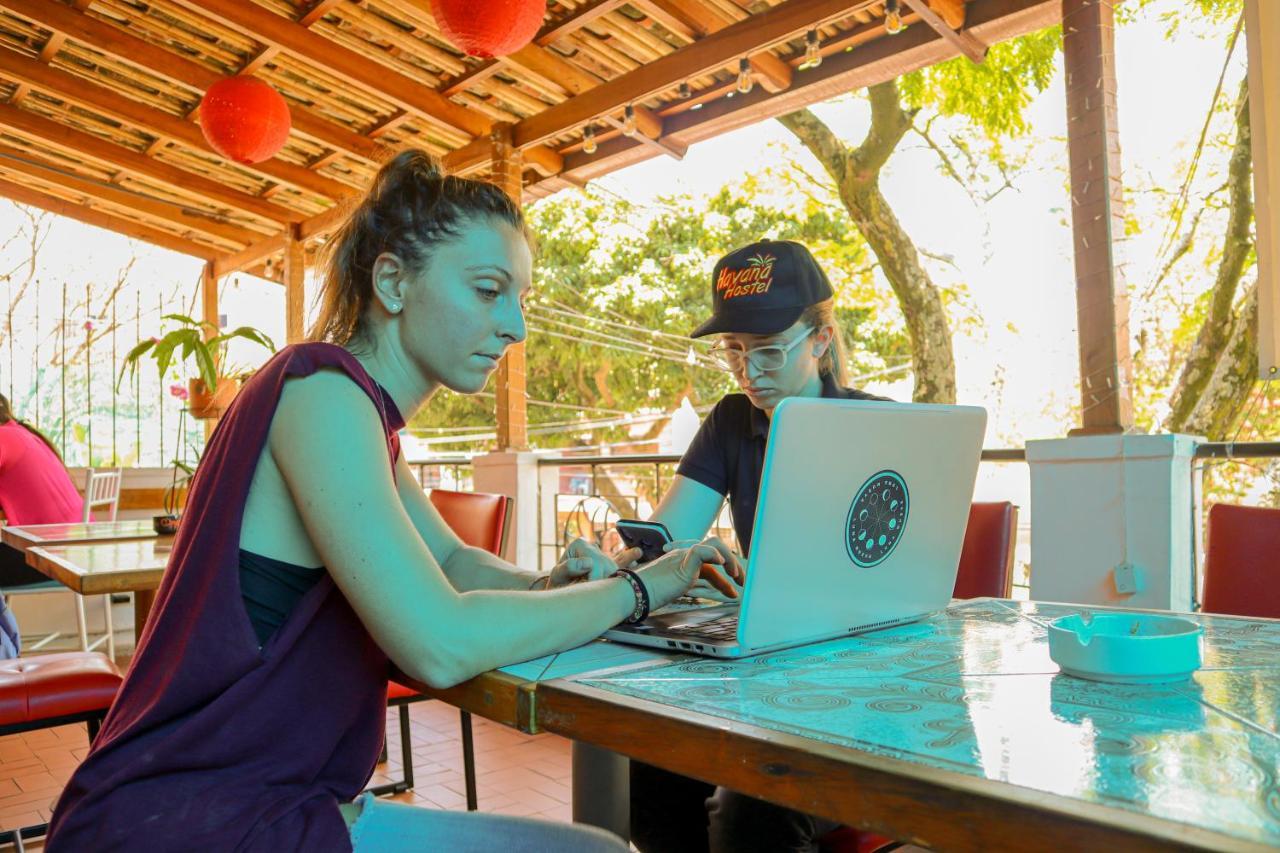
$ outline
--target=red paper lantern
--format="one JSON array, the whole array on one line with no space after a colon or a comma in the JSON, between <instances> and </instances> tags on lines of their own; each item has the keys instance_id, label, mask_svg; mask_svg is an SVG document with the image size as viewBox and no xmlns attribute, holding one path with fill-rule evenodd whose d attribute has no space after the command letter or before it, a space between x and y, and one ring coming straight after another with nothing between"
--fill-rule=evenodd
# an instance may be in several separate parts
<instances>
[{"instance_id":1,"label":"red paper lantern","mask_svg":"<svg viewBox=\"0 0 1280 853\"><path fill-rule=\"evenodd\" d=\"M220 80L208 89L200 105L199 122L205 139L215 151L236 162L247 164L262 162L275 156L287 141L292 126L287 102L274 88L262 80L249 76L237 76Z\"/></svg>"},{"instance_id":2,"label":"red paper lantern","mask_svg":"<svg viewBox=\"0 0 1280 853\"><path fill-rule=\"evenodd\" d=\"M541 26L546 9L546 0L431 0L433 14L444 36L454 45L469 55L488 58L508 55L527 45L533 38Z\"/></svg>"}]
</instances>

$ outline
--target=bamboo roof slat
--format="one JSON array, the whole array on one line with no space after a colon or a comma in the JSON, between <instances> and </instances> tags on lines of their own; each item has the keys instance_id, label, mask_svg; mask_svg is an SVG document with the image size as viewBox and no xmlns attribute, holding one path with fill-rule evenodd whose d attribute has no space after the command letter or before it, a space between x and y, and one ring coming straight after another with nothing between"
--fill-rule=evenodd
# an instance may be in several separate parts
<instances>
[{"instance_id":1,"label":"bamboo roof slat","mask_svg":"<svg viewBox=\"0 0 1280 853\"><path fill-rule=\"evenodd\" d=\"M531 198L656 152L680 156L690 140L740 124L756 104L806 104L826 93L817 81L843 78L828 70L872 42L888 52L918 43L924 34L890 41L882 26L884 0L549 0L535 42L511 56L491 61L466 56L446 39L423 0L78 0L0 0L0 188L14 188L23 198L180 250L245 258L250 268L279 275L272 248L283 224L296 221L307 241L319 239L340 217L334 211L372 178L380 162L401 146L421 146L471 175L488 173L490 127L507 122L523 155ZM252 167L229 162L209 149L195 121L202 92L223 76L251 72L277 89L290 105L295 126L277 157ZM967 0L980 21L1038 19L1049 0ZM801 69L806 29L818 29L826 62L817 72ZM759 86L747 97L736 93L737 62L748 54ZM629 139L618 131L626 105L635 105L639 134ZM783 17L792 23L755 40L747 34ZM599 153L582 152L583 129L593 124ZM44 175L15 157L56 164L58 172Z\"/></svg>"}]
</instances>

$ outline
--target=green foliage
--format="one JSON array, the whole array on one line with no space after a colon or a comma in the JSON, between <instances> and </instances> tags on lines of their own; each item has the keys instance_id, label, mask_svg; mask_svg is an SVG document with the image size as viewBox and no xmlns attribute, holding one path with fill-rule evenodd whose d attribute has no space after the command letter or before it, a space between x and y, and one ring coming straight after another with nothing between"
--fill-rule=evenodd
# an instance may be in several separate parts
<instances>
[{"instance_id":1,"label":"green foliage","mask_svg":"<svg viewBox=\"0 0 1280 853\"><path fill-rule=\"evenodd\" d=\"M546 447L626 441L634 436L628 424L595 431L570 428L574 422L617 417L622 413L671 412L685 395L697 406L707 406L735 388L730 376L706 365L705 344L686 337L710 312L710 273L717 257L734 248L761 238L792 239L805 243L824 266L837 292L837 314L843 326L853 374L883 369L888 359L904 355L907 341L901 327L881 319L894 316L891 305L874 287L869 254L842 206L796 192L794 186L770 174L724 188L711 199L670 196L643 207L594 186L586 193L564 193L531 206L527 213L538 240L534 289L528 301L527 386L530 399L565 407L530 405L531 444ZM426 430L493 425L493 398L468 398L445 393L426 407L412 426Z\"/></svg>"},{"instance_id":2,"label":"green foliage","mask_svg":"<svg viewBox=\"0 0 1280 853\"><path fill-rule=\"evenodd\" d=\"M1062 42L1060 27L1056 26L991 46L984 63L976 64L964 56L905 75L899 81L899 89L905 106L910 109L928 109L946 117L965 117L993 143L1003 137L1021 136L1029 131L1025 111L1035 94L1047 88L1054 73Z\"/></svg>"},{"instance_id":3,"label":"green foliage","mask_svg":"<svg viewBox=\"0 0 1280 853\"><path fill-rule=\"evenodd\" d=\"M176 313L163 315L163 319L177 323L178 327L157 338L150 338L135 345L125 356L117 383L118 389L126 374L132 377L142 357L149 357L156 363L159 376L163 380L172 365L194 359L198 375L205 383L210 392L216 389L218 375L235 375L243 372L228 365L226 357L229 340L238 338L248 340L274 352L276 347L267 335L254 327L242 326L226 333L215 334L206 340L205 333L219 331L215 325L206 321L198 321L188 316ZM175 358L175 353L180 350L181 354Z\"/></svg>"}]
</instances>

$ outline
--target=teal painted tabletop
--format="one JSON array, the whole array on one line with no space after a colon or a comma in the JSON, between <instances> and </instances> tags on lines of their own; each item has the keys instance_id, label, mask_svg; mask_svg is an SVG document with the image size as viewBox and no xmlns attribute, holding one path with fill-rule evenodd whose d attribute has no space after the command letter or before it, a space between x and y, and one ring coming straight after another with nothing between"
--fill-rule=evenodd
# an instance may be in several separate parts
<instances>
[{"instance_id":1,"label":"teal painted tabletop","mask_svg":"<svg viewBox=\"0 0 1280 853\"><path fill-rule=\"evenodd\" d=\"M985 599L959 604L928 620L851 638L735 661L687 658L572 679L608 691L908 761L1186 823L1254 843L1280 846L1280 621L1201 615L1188 617L1204 626L1203 667L1188 680L1166 685L1124 685L1087 681L1062 674L1049 656L1046 624L1081 607Z\"/></svg>"}]
</instances>

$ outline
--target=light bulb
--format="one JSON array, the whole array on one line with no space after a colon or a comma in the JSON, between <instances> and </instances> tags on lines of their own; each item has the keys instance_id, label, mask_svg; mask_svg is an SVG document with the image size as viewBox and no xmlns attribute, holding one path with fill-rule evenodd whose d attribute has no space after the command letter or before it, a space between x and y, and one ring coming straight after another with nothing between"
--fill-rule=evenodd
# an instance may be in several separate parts
<instances>
[{"instance_id":1,"label":"light bulb","mask_svg":"<svg viewBox=\"0 0 1280 853\"><path fill-rule=\"evenodd\" d=\"M679 85L678 94L683 101L689 99L692 95L691 87L688 82L683 82Z\"/></svg>"},{"instance_id":2,"label":"light bulb","mask_svg":"<svg viewBox=\"0 0 1280 853\"><path fill-rule=\"evenodd\" d=\"M686 357L686 363L692 366L696 366L697 362L697 355L693 347L690 345Z\"/></svg>"},{"instance_id":3,"label":"light bulb","mask_svg":"<svg viewBox=\"0 0 1280 853\"><path fill-rule=\"evenodd\" d=\"M822 63L822 57L819 48L819 37L817 29L807 31L805 39L806 45L804 60L801 66L803 68L816 68Z\"/></svg>"},{"instance_id":4,"label":"light bulb","mask_svg":"<svg viewBox=\"0 0 1280 853\"><path fill-rule=\"evenodd\" d=\"M627 104L624 110L624 119L622 131L624 135L630 137L635 135L637 131L637 124L635 110L633 105Z\"/></svg>"},{"instance_id":5,"label":"light bulb","mask_svg":"<svg viewBox=\"0 0 1280 853\"><path fill-rule=\"evenodd\" d=\"M744 57L739 60L737 84L737 91L742 94L746 94L750 92L754 85L754 81L748 59Z\"/></svg>"},{"instance_id":6,"label":"light bulb","mask_svg":"<svg viewBox=\"0 0 1280 853\"><path fill-rule=\"evenodd\" d=\"M896 34L901 32L905 28L902 22L898 0L885 0L884 6L885 12L885 28L887 33L892 34Z\"/></svg>"},{"instance_id":7,"label":"light bulb","mask_svg":"<svg viewBox=\"0 0 1280 853\"><path fill-rule=\"evenodd\" d=\"M598 147L595 138L594 126L588 125L584 129L583 142L582 151L588 155L596 153Z\"/></svg>"}]
</instances>

